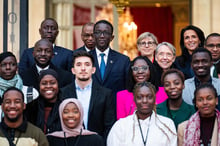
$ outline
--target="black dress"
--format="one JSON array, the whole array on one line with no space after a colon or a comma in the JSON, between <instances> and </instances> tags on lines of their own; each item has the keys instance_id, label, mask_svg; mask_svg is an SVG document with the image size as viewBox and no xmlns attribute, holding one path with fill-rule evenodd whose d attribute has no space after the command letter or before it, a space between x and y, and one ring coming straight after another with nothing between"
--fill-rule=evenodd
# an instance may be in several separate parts
<instances>
[{"instance_id":1,"label":"black dress","mask_svg":"<svg viewBox=\"0 0 220 146\"><path fill-rule=\"evenodd\" d=\"M51 136L47 136L48 140L50 146L105 146L104 143L104 142L101 136L94 134L92 135L81 135L74 137L63 138L59 137Z\"/></svg>"}]
</instances>

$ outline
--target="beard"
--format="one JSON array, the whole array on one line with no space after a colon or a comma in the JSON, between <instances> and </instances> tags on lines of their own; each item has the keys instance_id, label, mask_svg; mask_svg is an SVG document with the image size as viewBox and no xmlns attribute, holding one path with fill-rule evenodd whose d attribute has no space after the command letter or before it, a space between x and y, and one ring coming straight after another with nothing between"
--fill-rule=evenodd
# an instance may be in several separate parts
<instances>
[{"instance_id":1,"label":"beard","mask_svg":"<svg viewBox=\"0 0 220 146\"><path fill-rule=\"evenodd\" d=\"M87 81L91 78L88 77L86 78L78 78L79 81Z\"/></svg>"},{"instance_id":2,"label":"beard","mask_svg":"<svg viewBox=\"0 0 220 146\"><path fill-rule=\"evenodd\" d=\"M14 123L18 121L18 119L22 116L18 115L16 117L12 118L11 118L6 115L4 115L4 119L5 117L9 122Z\"/></svg>"}]
</instances>

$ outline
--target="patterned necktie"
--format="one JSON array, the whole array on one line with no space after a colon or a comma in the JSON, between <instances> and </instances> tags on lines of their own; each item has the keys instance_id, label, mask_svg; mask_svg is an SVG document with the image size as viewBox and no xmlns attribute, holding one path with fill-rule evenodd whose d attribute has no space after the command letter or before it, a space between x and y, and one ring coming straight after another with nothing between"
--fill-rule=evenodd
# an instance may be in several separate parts
<instances>
[{"instance_id":1,"label":"patterned necktie","mask_svg":"<svg viewBox=\"0 0 220 146\"><path fill-rule=\"evenodd\" d=\"M105 63L104 58L105 54L103 53L100 54L101 58L101 62L100 67L101 78L103 79L104 78L105 68Z\"/></svg>"}]
</instances>

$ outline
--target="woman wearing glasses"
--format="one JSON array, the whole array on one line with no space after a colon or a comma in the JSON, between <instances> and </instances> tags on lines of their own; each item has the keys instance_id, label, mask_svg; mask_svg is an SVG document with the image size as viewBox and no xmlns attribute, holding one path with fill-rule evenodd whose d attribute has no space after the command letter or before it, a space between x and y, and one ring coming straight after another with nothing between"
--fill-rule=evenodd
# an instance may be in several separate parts
<instances>
[{"instance_id":1,"label":"woman wearing glasses","mask_svg":"<svg viewBox=\"0 0 220 146\"><path fill-rule=\"evenodd\" d=\"M152 63L151 62L147 57L143 56L138 56L131 62L131 66L129 70L129 78L127 86L127 90L124 90L117 92L117 119L126 117L127 116L133 114L134 110L135 110L136 106L133 99L133 94L132 92L135 84L139 82L148 81L157 86L156 83L155 70Z\"/></svg>"},{"instance_id":2,"label":"woman wearing glasses","mask_svg":"<svg viewBox=\"0 0 220 146\"><path fill-rule=\"evenodd\" d=\"M138 51L139 51L141 56L146 56L152 63L154 60L154 56L155 50L157 46L158 42L156 36L153 34L149 32L145 32L140 35L139 36L137 40L137 45Z\"/></svg>"},{"instance_id":3,"label":"woman wearing glasses","mask_svg":"<svg viewBox=\"0 0 220 146\"><path fill-rule=\"evenodd\" d=\"M167 99L168 97L164 90L164 88L162 84L161 83L161 76L163 72L171 68L175 68L174 64L172 63L175 61L176 55L176 51L175 47L171 44L167 42L163 42L159 44L158 45L155 51L155 60L154 64L156 71L157 75L157 82L159 85L159 90L156 96L158 101L157 104L161 103Z\"/></svg>"},{"instance_id":4,"label":"woman wearing glasses","mask_svg":"<svg viewBox=\"0 0 220 146\"><path fill-rule=\"evenodd\" d=\"M148 82L140 82L135 85L133 93L134 93L134 99L137 109L133 114L125 118L119 119L113 126L108 135L107 140L107 146L177 146L177 139L176 130L173 121L170 119L156 114L155 109L155 102L156 98L155 93L156 90L152 84Z\"/></svg>"}]
</instances>

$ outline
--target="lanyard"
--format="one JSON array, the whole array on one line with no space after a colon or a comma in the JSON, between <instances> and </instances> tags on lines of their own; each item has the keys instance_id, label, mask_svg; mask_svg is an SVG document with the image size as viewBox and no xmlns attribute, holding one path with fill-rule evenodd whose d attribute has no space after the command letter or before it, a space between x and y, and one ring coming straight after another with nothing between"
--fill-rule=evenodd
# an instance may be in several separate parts
<instances>
[{"instance_id":1,"label":"lanyard","mask_svg":"<svg viewBox=\"0 0 220 146\"><path fill-rule=\"evenodd\" d=\"M139 128L141 133L143 144L144 142L144 146L146 146L146 144L148 136L150 124L151 119L151 115L149 121L148 125L147 132L145 140L144 139L143 133L140 123L139 118L138 120Z\"/></svg>"}]
</instances>

